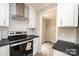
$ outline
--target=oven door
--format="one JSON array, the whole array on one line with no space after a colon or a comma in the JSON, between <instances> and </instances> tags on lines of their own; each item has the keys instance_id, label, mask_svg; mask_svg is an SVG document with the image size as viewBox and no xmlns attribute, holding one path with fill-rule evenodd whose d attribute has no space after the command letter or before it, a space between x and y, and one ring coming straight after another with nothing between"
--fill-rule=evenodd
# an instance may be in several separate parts
<instances>
[{"instance_id":1,"label":"oven door","mask_svg":"<svg viewBox=\"0 0 79 59\"><path fill-rule=\"evenodd\" d=\"M26 41L13 44L10 45L10 56L32 56L33 54L33 40L31 41Z\"/></svg>"}]
</instances>

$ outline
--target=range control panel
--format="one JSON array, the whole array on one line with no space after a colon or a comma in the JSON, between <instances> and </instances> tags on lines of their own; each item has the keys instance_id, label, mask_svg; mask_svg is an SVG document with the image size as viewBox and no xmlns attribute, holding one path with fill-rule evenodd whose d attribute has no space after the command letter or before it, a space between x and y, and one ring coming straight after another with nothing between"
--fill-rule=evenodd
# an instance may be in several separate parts
<instances>
[{"instance_id":1,"label":"range control panel","mask_svg":"<svg viewBox=\"0 0 79 59\"><path fill-rule=\"evenodd\" d=\"M20 35L25 35L26 34L27 36L27 32L23 31L25 32L23 32L11 31L12 32L8 32L8 36Z\"/></svg>"}]
</instances>

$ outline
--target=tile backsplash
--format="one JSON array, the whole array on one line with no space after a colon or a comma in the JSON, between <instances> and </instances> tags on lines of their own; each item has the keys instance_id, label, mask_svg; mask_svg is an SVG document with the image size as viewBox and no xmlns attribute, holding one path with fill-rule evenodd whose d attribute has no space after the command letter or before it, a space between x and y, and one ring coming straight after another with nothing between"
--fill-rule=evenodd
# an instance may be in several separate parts
<instances>
[{"instance_id":1,"label":"tile backsplash","mask_svg":"<svg viewBox=\"0 0 79 59\"><path fill-rule=\"evenodd\" d=\"M71 28L73 27L67 28L68 27L64 28L59 28L58 33L58 39L61 40L67 41L70 42L76 43L77 37L77 28Z\"/></svg>"},{"instance_id":2,"label":"tile backsplash","mask_svg":"<svg viewBox=\"0 0 79 59\"><path fill-rule=\"evenodd\" d=\"M0 27L1 37L2 38L7 38L8 36L8 27Z\"/></svg>"}]
</instances>

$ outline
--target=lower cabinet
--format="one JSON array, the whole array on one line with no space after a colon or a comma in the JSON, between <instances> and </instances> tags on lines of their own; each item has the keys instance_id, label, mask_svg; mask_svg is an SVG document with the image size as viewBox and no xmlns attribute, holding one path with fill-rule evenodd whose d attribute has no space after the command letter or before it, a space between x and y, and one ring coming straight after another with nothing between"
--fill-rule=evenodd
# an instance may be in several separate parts
<instances>
[{"instance_id":1,"label":"lower cabinet","mask_svg":"<svg viewBox=\"0 0 79 59\"><path fill-rule=\"evenodd\" d=\"M54 56L71 56L65 53L54 49Z\"/></svg>"},{"instance_id":2,"label":"lower cabinet","mask_svg":"<svg viewBox=\"0 0 79 59\"><path fill-rule=\"evenodd\" d=\"M9 56L9 45L4 45L6 46L1 46L0 49L0 56Z\"/></svg>"},{"instance_id":3,"label":"lower cabinet","mask_svg":"<svg viewBox=\"0 0 79 59\"><path fill-rule=\"evenodd\" d=\"M33 41L33 57L39 50L39 48L37 47L39 47L38 43L38 39L40 38L34 38Z\"/></svg>"}]
</instances>

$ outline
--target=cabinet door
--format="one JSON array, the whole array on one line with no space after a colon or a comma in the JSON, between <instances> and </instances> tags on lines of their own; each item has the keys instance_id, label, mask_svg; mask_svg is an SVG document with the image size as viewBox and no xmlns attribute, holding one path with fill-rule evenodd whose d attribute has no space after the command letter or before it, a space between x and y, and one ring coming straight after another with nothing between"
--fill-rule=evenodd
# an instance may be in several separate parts
<instances>
[{"instance_id":1,"label":"cabinet door","mask_svg":"<svg viewBox=\"0 0 79 59\"><path fill-rule=\"evenodd\" d=\"M36 26L36 21L35 23L36 19L36 13L34 8L30 6L29 7L29 27L27 28L35 28Z\"/></svg>"},{"instance_id":2,"label":"cabinet door","mask_svg":"<svg viewBox=\"0 0 79 59\"><path fill-rule=\"evenodd\" d=\"M64 27L69 26L67 27L72 26L74 26L74 12L75 14L74 7L74 3L64 3L60 4L59 2L58 7L58 12L57 10L58 15L56 16L58 16L57 20L58 18L57 24L58 22L58 26Z\"/></svg>"},{"instance_id":3,"label":"cabinet door","mask_svg":"<svg viewBox=\"0 0 79 59\"><path fill-rule=\"evenodd\" d=\"M7 3L3 4L5 5L5 13L4 18L5 16L4 21L4 26L9 26L9 4Z\"/></svg>"},{"instance_id":4,"label":"cabinet door","mask_svg":"<svg viewBox=\"0 0 79 59\"><path fill-rule=\"evenodd\" d=\"M38 38L34 38L33 41L33 55L34 55L39 51L39 47L38 49L39 46L38 45Z\"/></svg>"},{"instance_id":5,"label":"cabinet door","mask_svg":"<svg viewBox=\"0 0 79 59\"><path fill-rule=\"evenodd\" d=\"M9 24L9 4L7 3L0 3L0 26L8 26Z\"/></svg>"},{"instance_id":6,"label":"cabinet door","mask_svg":"<svg viewBox=\"0 0 79 59\"><path fill-rule=\"evenodd\" d=\"M7 46L1 46L0 49L0 56L9 56L9 45L5 45Z\"/></svg>"},{"instance_id":7,"label":"cabinet door","mask_svg":"<svg viewBox=\"0 0 79 59\"><path fill-rule=\"evenodd\" d=\"M58 4L57 7L57 27L61 27L62 25L62 8L60 6L62 5Z\"/></svg>"},{"instance_id":8,"label":"cabinet door","mask_svg":"<svg viewBox=\"0 0 79 59\"><path fill-rule=\"evenodd\" d=\"M75 3L74 8L74 27L78 27L78 15L79 11L77 10L79 10L78 3Z\"/></svg>"},{"instance_id":9,"label":"cabinet door","mask_svg":"<svg viewBox=\"0 0 79 59\"><path fill-rule=\"evenodd\" d=\"M10 56L10 50L9 45L6 45L6 56Z\"/></svg>"},{"instance_id":10,"label":"cabinet door","mask_svg":"<svg viewBox=\"0 0 79 59\"><path fill-rule=\"evenodd\" d=\"M4 17L5 13L5 11L4 13L5 9L4 4L2 3L0 3L0 26L3 26L4 24L4 22L5 18L4 20L5 16Z\"/></svg>"}]
</instances>

